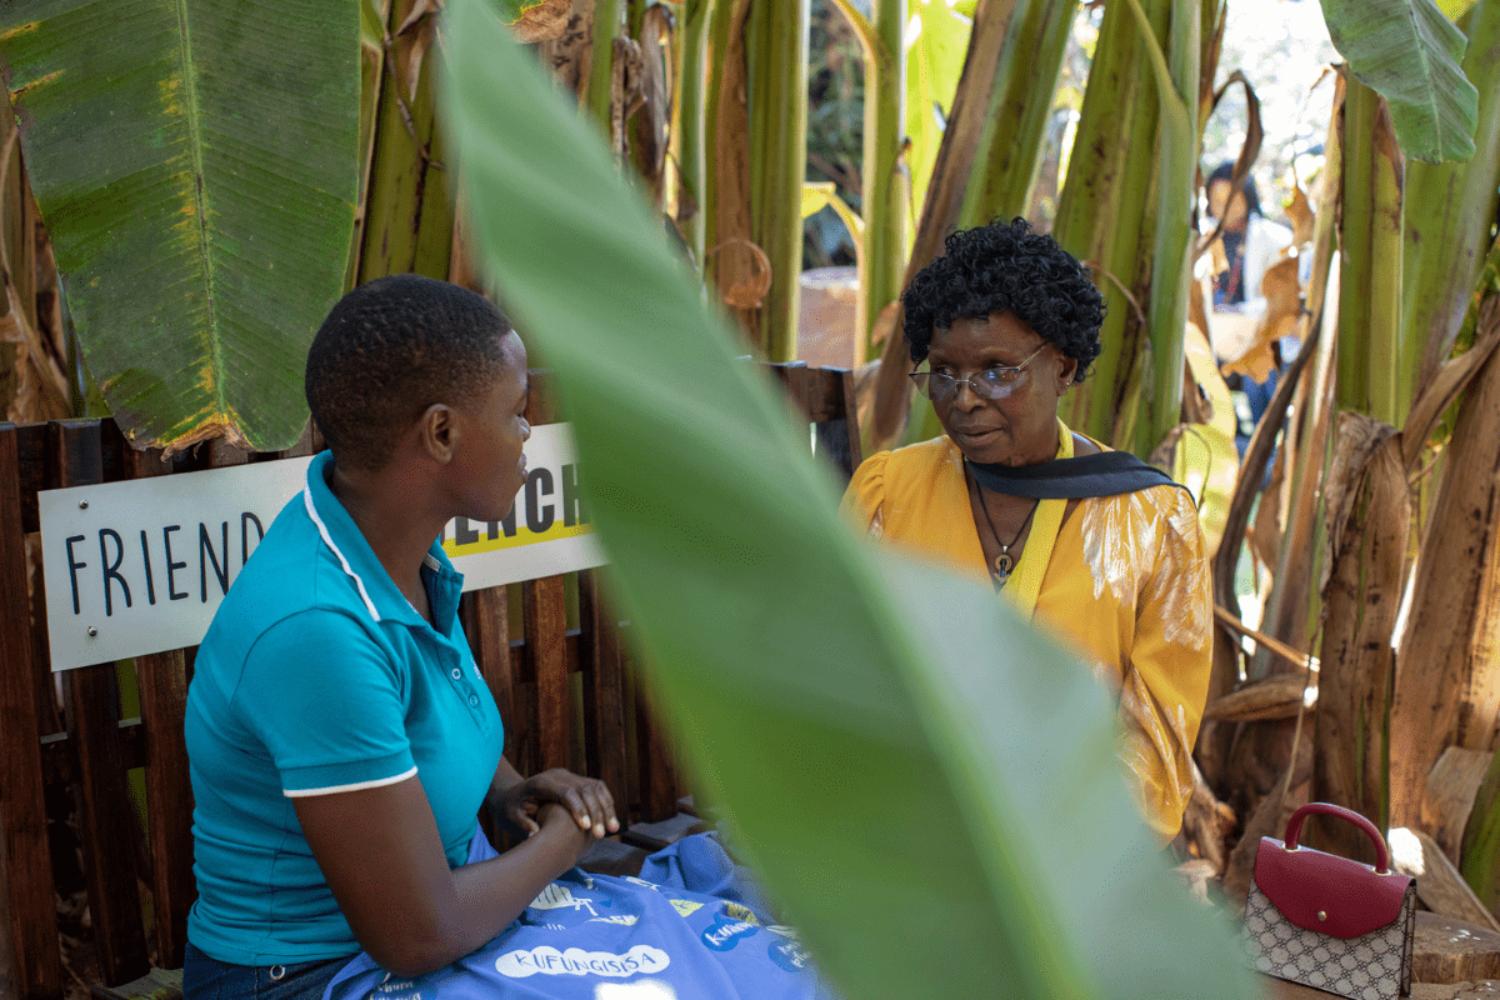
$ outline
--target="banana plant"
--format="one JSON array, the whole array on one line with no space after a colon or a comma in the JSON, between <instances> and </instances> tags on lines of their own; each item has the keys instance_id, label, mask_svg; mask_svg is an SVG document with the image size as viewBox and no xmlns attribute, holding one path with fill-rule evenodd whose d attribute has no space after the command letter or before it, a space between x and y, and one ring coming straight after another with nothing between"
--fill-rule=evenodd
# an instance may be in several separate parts
<instances>
[{"instance_id":1,"label":"banana plant","mask_svg":"<svg viewBox=\"0 0 1500 1000\"><path fill-rule=\"evenodd\" d=\"M750 153L750 200L753 240L766 254L770 272L770 283L763 307L758 311L756 341L770 360L787 361L796 357L803 242L801 193L806 171L807 70L810 23L810 0L781 0L777 4L752 3L747 24L748 42Z\"/></svg>"},{"instance_id":2,"label":"banana plant","mask_svg":"<svg viewBox=\"0 0 1500 1000\"><path fill-rule=\"evenodd\" d=\"M1458 64L1465 51L1466 38L1434 0L1322 0L1323 13L1335 48L1347 59L1350 71L1359 81L1386 99L1400 147L1409 157L1434 162L1469 159L1474 153L1479 93Z\"/></svg>"},{"instance_id":3,"label":"banana plant","mask_svg":"<svg viewBox=\"0 0 1500 1000\"><path fill-rule=\"evenodd\" d=\"M1059 75L1078 7L1077 0L1026 0L1018 5L1002 58L1001 81L992 95L991 111L960 214L960 227L982 225L992 219L1028 215L1041 162L1048 118L1053 109Z\"/></svg>"},{"instance_id":4,"label":"banana plant","mask_svg":"<svg viewBox=\"0 0 1500 1000\"><path fill-rule=\"evenodd\" d=\"M963 65L972 30L975 0L909 0L909 11L903 43L906 49L905 135L908 146L906 161L910 176L910 217L920 217Z\"/></svg>"},{"instance_id":5,"label":"banana plant","mask_svg":"<svg viewBox=\"0 0 1500 1000\"><path fill-rule=\"evenodd\" d=\"M1170 10L1168 0L1148 0L1146 10L1153 37L1142 38L1134 13L1126 3L1106 5L1053 231L1060 245L1091 267L1107 305L1100 337L1102 350L1085 383L1074 389L1064 417L1074 428L1117 447L1128 447L1139 382L1138 365L1146 320L1141 304L1149 280L1148 249L1142 244L1155 157L1127 155L1127 151L1155 148L1159 104L1154 98L1145 47L1168 35Z\"/></svg>"},{"instance_id":6,"label":"banana plant","mask_svg":"<svg viewBox=\"0 0 1500 1000\"><path fill-rule=\"evenodd\" d=\"M104 0L35 0L0 6L0 65L20 126L25 163L51 239L87 369L125 433L136 444L177 450L214 437L264 450L287 448L301 435L307 416L301 385L302 358L319 322L343 290L359 187L360 0L291 0L276 4L229 4L200 0L149 0L124 6Z\"/></svg>"},{"instance_id":7,"label":"banana plant","mask_svg":"<svg viewBox=\"0 0 1500 1000\"><path fill-rule=\"evenodd\" d=\"M649 675L694 774L789 917L801 926L825 974L849 997L928 996L936 983L953 996L1155 997L1256 995L1223 917L1188 900L1134 811L1117 763L1112 698L1083 667L1004 608L988 588L865 543L838 521L832 477L814 463L765 375L732 359L741 350L723 315L706 307L690 268L670 250L659 223L621 178L591 126L577 118L479 0L451 3L448 119L463 167L477 246L525 335L548 354L589 475L595 518L611 562L611 584L649 663ZM578 191L590 191L588 212L578 211Z\"/></svg>"},{"instance_id":8,"label":"banana plant","mask_svg":"<svg viewBox=\"0 0 1500 1000\"><path fill-rule=\"evenodd\" d=\"M1480 93L1475 155L1466 162L1408 164L1403 223L1404 261L1402 307L1402 330L1407 356L1414 360L1403 373L1412 387L1434 371L1452 350L1474 283L1482 270L1487 237L1500 200L1500 0L1484 0L1467 15L1468 44L1463 63L1464 72Z\"/></svg>"},{"instance_id":9,"label":"banana plant","mask_svg":"<svg viewBox=\"0 0 1500 1000\"><path fill-rule=\"evenodd\" d=\"M860 43L865 61L865 110L861 177L864 230L860 295L856 321L856 358L862 360L875 353L874 328L881 311L898 299L903 286L910 201L907 165L903 164L906 86L906 49L904 37L909 0L873 0L869 18L850 0L831 0L849 22Z\"/></svg>"},{"instance_id":10,"label":"banana plant","mask_svg":"<svg viewBox=\"0 0 1500 1000\"><path fill-rule=\"evenodd\" d=\"M1198 150L1197 105L1201 51L1201 6L1194 0L1173 0L1167 51L1158 44L1140 0L1127 0L1146 45L1146 52L1156 84L1160 124L1157 148L1156 198L1148 317L1149 377L1141 394L1142 412L1136 419L1135 449L1140 455L1155 451L1181 419L1185 333L1191 277L1191 216L1195 196Z\"/></svg>"}]
</instances>

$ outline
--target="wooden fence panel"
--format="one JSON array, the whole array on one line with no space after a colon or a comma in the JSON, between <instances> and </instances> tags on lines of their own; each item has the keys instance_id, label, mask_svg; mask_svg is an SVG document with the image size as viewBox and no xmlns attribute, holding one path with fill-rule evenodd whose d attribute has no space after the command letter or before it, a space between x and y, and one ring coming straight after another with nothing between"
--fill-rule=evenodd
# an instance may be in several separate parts
<instances>
[{"instance_id":1,"label":"wooden fence panel","mask_svg":"<svg viewBox=\"0 0 1500 1000\"><path fill-rule=\"evenodd\" d=\"M505 752L513 764L516 759L512 711L514 683L510 651L507 588L497 587L466 593L460 603L461 622L477 665L496 703L505 731ZM497 848L501 848L505 839L501 817L486 809L482 819L485 834Z\"/></svg>"},{"instance_id":2,"label":"wooden fence panel","mask_svg":"<svg viewBox=\"0 0 1500 1000\"><path fill-rule=\"evenodd\" d=\"M618 625L606 612L597 571L579 574L580 664L584 674L583 689L585 728L585 753L589 772L604 782L616 799L616 811L622 818L629 815L625 715L625 691Z\"/></svg>"},{"instance_id":3,"label":"wooden fence panel","mask_svg":"<svg viewBox=\"0 0 1500 1000\"><path fill-rule=\"evenodd\" d=\"M107 984L123 983L146 973L148 965L135 861L136 820L121 763L119 696L114 663L67 671L64 680L68 725L77 763L78 809L90 909L101 966ZM105 476L104 437L99 421L62 421L53 424L58 487L101 483Z\"/></svg>"},{"instance_id":4,"label":"wooden fence panel","mask_svg":"<svg viewBox=\"0 0 1500 1000\"><path fill-rule=\"evenodd\" d=\"M14 958L14 976L17 988L25 997L50 998L61 995L61 961L47 828L43 770L37 707L44 698L51 703L50 689L39 690L32 631L28 613L28 560L24 537L20 439L24 436L20 428L0 426L0 718L6 721L0 728L0 886L7 895L3 912Z\"/></svg>"},{"instance_id":5,"label":"wooden fence panel","mask_svg":"<svg viewBox=\"0 0 1500 1000\"><path fill-rule=\"evenodd\" d=\"M157 964L173 968L181 966L186 939L186 919L196 893L193 871L192 814L193 805L184 735L189 653L181 649L136 658L136 670L145 742L144 768L148 816L147 824ZM172 467L156 452L133 452L126 456L130 479L139 479L171 473Z\"/></svg>"},{"instance_id":6,"label":"wooden fence panel","mask_svg":"<svg viewBox=\"0 0 1500 1000\"><path fill-rule=\"evenodd\" d=\"M567 652L567 626L564 577L555 576L522 584L525 643L529 675L535 678L535 708L538 769L565 768L570 765L573 727L573 718Z\"/></svg>"},{"instance_id":7,"label":"wooden fence panel","mask_svg":"<svg viewBox=\"0 0 1500 1000\"><path fill-rule=\"evenodd\" d=\"M668 818L677 812L677 802L681 795L674 753L659 711L655 709L648 685L630 657L630 668L635 678L637 743L642 820L652 822Z\"/></svg>"},{"instance_id":8,"label":"wooden fence panel","mask_svg":"<svg viewBox=\"0 0 1500 1000\"><path fill-rule=\"evenodd\" d=\"M50 454L50 431L47 424L37 423L13 427L16 441L20 490L19 506L22 533L31 534L39 531L39 521L37 492L46 487ZM31 594L32 646L32 668L36 679L34 686L37 697L37 721L43 735L62 731L63 723L51 681L49 650L45 626L46 618L45 591L38 585ZM30 569L36 582L41 583L40 555L38 549L30 553L33 558Z\"/></svg>"}]
</instances>

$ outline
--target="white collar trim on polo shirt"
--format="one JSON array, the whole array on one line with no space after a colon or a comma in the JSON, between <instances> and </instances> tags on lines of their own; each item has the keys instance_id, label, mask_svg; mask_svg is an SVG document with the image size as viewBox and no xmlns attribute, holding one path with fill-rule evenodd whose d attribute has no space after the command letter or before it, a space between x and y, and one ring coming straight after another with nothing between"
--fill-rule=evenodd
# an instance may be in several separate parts
<instances>
[{"instance_id":1,"label":"white collar trim on polo shirt","mask_svg":"<svg viewBox=\"0 0 1500 1000\"><path fill-rule=\"evenodd\" d=\"M371 599L361 578L353 569L344 554L334 542L326 525L318 513L309 486L304 488L303 495L307 513L317 528L322 540L336 556L343 570L354 582L361 598L372 619L377 623L382 622L382 617ZM309 474L315 474L314 470L310 469Z\"/></svg>"}]
</instances>

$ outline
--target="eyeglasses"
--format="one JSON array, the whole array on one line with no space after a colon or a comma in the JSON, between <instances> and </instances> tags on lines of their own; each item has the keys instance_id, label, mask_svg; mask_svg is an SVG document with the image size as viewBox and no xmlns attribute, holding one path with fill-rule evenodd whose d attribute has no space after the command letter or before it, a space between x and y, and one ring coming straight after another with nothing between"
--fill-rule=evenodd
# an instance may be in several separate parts
<instances>
[{"instance_id":1,"label":"eyeglasses","mask_svg":"<svg viewBox=\"0 0 1500 1000\"><path fill-rule=\"evenodd\" d=\"M913 372L908 375L919 391L932 400L945 400L955 397L961 384L967 384L978 397L992 401L1006 397L1014 391L1027 367L1048 345L1044 344L1016 366L994 365L972 376L961 378L939 372L923 371Z\"/></svg>"}]
</instances>

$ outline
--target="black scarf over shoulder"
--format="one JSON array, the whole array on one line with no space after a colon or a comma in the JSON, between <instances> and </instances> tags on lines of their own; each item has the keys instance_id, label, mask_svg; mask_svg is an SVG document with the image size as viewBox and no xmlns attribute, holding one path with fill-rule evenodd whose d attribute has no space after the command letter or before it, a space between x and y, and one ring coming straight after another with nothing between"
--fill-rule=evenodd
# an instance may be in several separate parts
<instances>
[{"instance_id":1,"label":"black scarf over shoulder","mask_svg":"<svg viewBox=\"0 0 1500 1000\"><path fill-rule=\"evenodd\" d=\"M1140 491L1157 486L1170 486L1187 489L1160 470L1125 451L1107 451L1085 456L1053 460L1033 465L1016 467L994 464L965 463L976 483L986 490L1007 495L1037 499L1076 499L1113 496Z\"/></svg>"}]
</instances>

